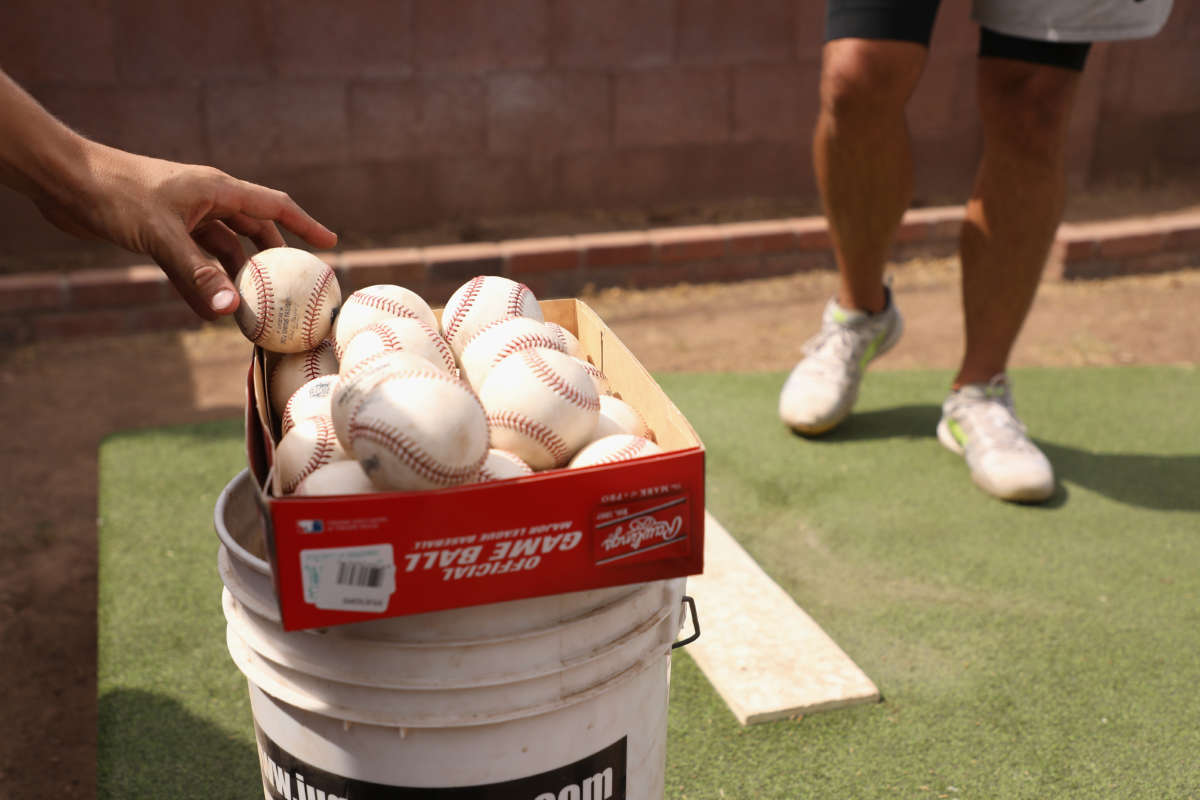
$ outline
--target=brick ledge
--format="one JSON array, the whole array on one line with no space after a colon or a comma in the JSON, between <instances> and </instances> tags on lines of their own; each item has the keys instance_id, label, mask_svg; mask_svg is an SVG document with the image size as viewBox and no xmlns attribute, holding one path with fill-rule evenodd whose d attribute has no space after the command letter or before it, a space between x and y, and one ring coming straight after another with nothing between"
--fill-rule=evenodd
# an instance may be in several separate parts
<instances>
[{"instance_id":1,"label":"brick ledge","mask_svg":"<svg viewBox=\"0 0 1200 800\"><path fill-rule=\"evenodd\" d=\"M827 227L822 217L794 218L424 247L343 251L318 254L336 269L344 294L366 285L392 282L412 289L438 305L463 282L476 274L501 274L528 284L538 297L575 296L585 289L615 286L647 288L685 282L731 281L834 268ZM151 265L64 273L32 273L0 276L0 340L10 344L52 338L105 335L196 327L202 324L179 299L160 269ZM1183 212L1143 218L1060 226L1046 272L1050 279L1095 278L1166 271L1200 266L1200 212ZM896 238L892 257L901 261L918 255L943 256L955 253L964 208L957 206L914 210L906 214Z\"/></svg>"}]
</instances>

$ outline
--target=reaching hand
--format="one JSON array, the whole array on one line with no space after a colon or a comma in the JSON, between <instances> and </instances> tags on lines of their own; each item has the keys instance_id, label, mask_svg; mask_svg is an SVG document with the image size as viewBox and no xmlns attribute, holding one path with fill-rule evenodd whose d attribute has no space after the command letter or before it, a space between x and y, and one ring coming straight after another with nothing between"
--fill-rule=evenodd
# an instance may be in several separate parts
<instances>
[{"instance_id":1,"label":"reaching hand","mask_svg":"<svg viewBox=\"0 0 1200 800\"><path fill-rule=\"evenodd\" d=\"M60 228L74 234L101 237L131 251L147 255L157 262L193 310L206 320L235 311L239 298L230 278L247 258L238 235L247 237L259 250L286 244L275 223L279 223L316 248L330 248L336 243L336 235L308 215L284 193L237 179L214 168L177 163L136 155L84 140L82 177L70 192L37 193L34 198L42 213Z\"/></svg>"}]
</instances>

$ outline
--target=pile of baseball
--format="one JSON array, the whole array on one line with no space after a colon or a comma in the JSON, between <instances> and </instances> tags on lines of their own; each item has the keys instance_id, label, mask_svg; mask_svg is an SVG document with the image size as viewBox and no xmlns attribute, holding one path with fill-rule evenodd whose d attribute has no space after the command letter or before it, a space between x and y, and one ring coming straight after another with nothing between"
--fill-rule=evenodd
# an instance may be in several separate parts
<instances>
[{"instance_id":1,"label":"pile of baseball","mask_svg":"<svg viewBox=\"0 0 1200 800\"><path fill-rule=\"evenodd\" d=\"M439 317L417 293L396 285L372 285L354 292L343 302L334 271L314 254L281 246L252 256L235 278L241 297L236 321L247 338L267 351L267 394L281 430L274 461L279 483L285 494L312 495L424 490L517 477L543 470L598 465L661 452L639 411L612 394L606 376L584 356L577 337L559 324L544 321L541 307L526 285L498 276L478 276L454 291Z\"/></svg>"}]
</instances>

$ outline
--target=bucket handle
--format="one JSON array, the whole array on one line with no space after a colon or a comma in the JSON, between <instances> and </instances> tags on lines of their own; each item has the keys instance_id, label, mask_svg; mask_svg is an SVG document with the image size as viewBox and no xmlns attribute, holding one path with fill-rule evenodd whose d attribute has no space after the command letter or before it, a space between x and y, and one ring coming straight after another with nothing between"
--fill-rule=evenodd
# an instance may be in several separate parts
<instances>
[{"instance_id":1,"label":"bucket handle","mask_svg":"<svg viewBox=\"0 0 1200 800\"><path fill-rule=\"evenodd\" d=\"M684 595L681 600L687 607L691 618L693 631L691 635L684 639L673 642L672 649L683 647L693 642L699 638L700 634L700 630L697 612L694 600L691 596Z\"/></svg>"}]
</instances>

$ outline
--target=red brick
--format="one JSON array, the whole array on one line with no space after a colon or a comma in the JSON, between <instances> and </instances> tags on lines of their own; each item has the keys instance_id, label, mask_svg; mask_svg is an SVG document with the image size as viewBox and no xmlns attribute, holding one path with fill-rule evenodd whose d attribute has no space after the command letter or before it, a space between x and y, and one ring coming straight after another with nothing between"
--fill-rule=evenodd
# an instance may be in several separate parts
<instances>
[{"instance_id":1,"label":"red brick","mask_svg":"<svg viewBox=\"0 0 1200 800\"><path fill-rule=\"evenodd\" d=\"M811 252L779 253L763 255L763 275L781 275L799 272L822 271L834 270L836 266L833 254L829 251L815 251Z\"/></svg>"},{"instance_id":2,"label":"red brick","mask_svg":"<svg viewBox=\"0 0 1200 800\"><path fill-rule=\"evenodd\" d=\"M91 138L108 145L138 153L177 161L194 162L208 161L209 154L205 140L201 91L192 87L124 87L56 88L42 91L39 98L56 116Z\"/></svg>"},{"instance_id":3,"label":"red brick","mask_svg":"<svg viewBox=\"0 0 1200 800\"><path fill-rule=\"evenodd\" d=\"M33 83L72 83L83 84L112 83L116 78L113 23L108 3L48 3L41 0L7 0L4 6L4 24L0 28L0 53L4 54L4 69L13 79L26 86Z\"/></svg>"},{"instance_id":4,"label":"red brick","mask_svg":"<svg viewBox=\"0 0 1200 800\"><path fill-rule=\"evenodd\" d=\"M675 10L674 0L607 0L603 3L592 0L559 0L552 6L552 58L554 64L572 67L615 67L623 69L636 69L669 64L673 58Z\"/></svg>"},{"instance_id":5,"label":"red brick","mask_svg":"<svg viewBox=\"0 0 1200 800\"><path fill-rule=\"evenodd\" d=\"M67 302L66 283L65 276L58 273L23 273L25 274L0 275L0 312L7 313L40 309L64 308Z\"/></svg>"},{"instance_id":6,"label":"red brick","mask_svg":"<svg viewBox=\"0 0 1200 800\"><path fill-rule=\"evenodd\" d=\"M1060 250L1060 256L1063 261L1076 261L1090 259L1096 254L1097 242L1094 237L1083 234L1069 234L1065 236L1060 232L1059 236L1056 240L1056 245Z\"/></svg>"},{"instance_id":7,"label":"red brick","mask_svg":"<svg viewBox=\"0 0 1200 800\"><path fill-rule=\"evenodd\" d=\"M182 330L199 328L207 323L198 316L185 304L180 301L131 309L127 313L126 330L130 332Z\"/></svg>"},{"instance_id":8,"label":"red brick","mask_svg":"<svg viewBox=\"0 0 1200 800\"><path fill-rule=\"evenodd\" d=\"M796 234L797 248L804 251L823 250L828 250L833 246L826 219L822 217L804 217L791 220Z\"/></svg>"},{"instance_id":9,"label":"red brick","mask_svg":"<svg viewBox=\"0 0 1200 800\"><path fill-rule=\"evenodd\" d=\"M1169 232L1164 246L1164 250L1177 251L1200 251L1200 215L1192 215L1197 217L1193 223L1180 225Z\"/></svg>"},{"instance_id":10,"label":"red brick","mask_svg":"<svg viewBox=\"0 0 1200 800\"><path fill-rule=\"evenodd\" d=\"M1103 259L1120 259L1146 255L1161 252L1166 240L1166 234L1161 231L1151 231L1149 232L1122 233L1106 236L1100 233L1097 244L1097 256Z\"/></svg>"},{"instance_id":11,"label":"red brick","mask_svg":"<svg viewBox=\"0 0 1200 800\"><path fill-rule=\"evenodd\" d=\"M522 280L519 276L531 273L566 272L577 270L582 261L581 251L573 237L548 237L522 240L510 240L500 243L500 248L505 260L505 275Z\"/></svg>"},{"instance_id":12,"label":"red brick","mask_svg":"<svg viewBox=\"0 0 1200 800\"><path fill-rule=\"evenodd\" d=\"M797 239L795 226L784 220L771 220L765 221L726 224L722 226L729 250L731 255L752 255L767 252L780 252L796 249Z\"/></svg>"},{"instance_id":13,"label":"red brick","mask_svg":"<svg viewBox=\"0 0 1200 800\"><path fill-rule=\"evenodd\" d=\"M128 309L109 309L43 314L34 316L31 320L34 340L51 339L117 335L133 331Z\"/></svg>"},{"instance_id":14,"label":"red brick","mask_svg":"<svg viewBox=\"0 0 1200 800\"><path fill-rule=\"evenodd\" d=\"M913 140L954 136L978 136L979 126L976 85L977 58L973 52L964 53L940 52L933 50L919 82L906 108L906 115Z\"/></svg>"},{"instance_id":15,"label":"red brick","mask_svg":"<svg viewBox=\"0 0 1200 800\"><path fill-rule=\"evenodd\" d=\"M458 281L460 285L478 275L500 275L503 271L503 259L499 246L494 243L468 244L436 246L424 248L422 254L430 281Z\"/></svg>"},{"instance_id":16,"label":"red brick","mask_svg":"<svg viewBox=\"0 0 1200 800\"><path fill-rule=\"evenodd\" d=\"M545 0L416 0L413 25L415 57L421 71L489 72L494 70L540 68L548 62L549 34L548 6Z\"/></svg>"},{"instance_id":17,"label":"red brick","mask_svg":"<svg viewBox=\"0 0 1200 800\"><path fill-rule=\"evenodd\" d=\"M719 226L706 225L656 229L649 232L649 239L655 247L657 263L668 263L698 261L720 258L726 254L726 244L724 236Z\"/></svg>"},{"instance_id":18,"label":"red brick","mask_svg":"<svg viewBox=\"0 0 1200 800\"><path fill-rule=\"evenodd\" d=\"M939 9L931 39L930 49L931 53L949 53L974 57L978 49L979 31L978 26L971 18L970 3L943 3Z\"/></svg>"},{"instance_id":19,"label":"red brick","mask_svg":"<svg viewBox=\"0 0 1200 800\"><path fill-rule=\"evenodd\" d=\"M688 0L679 5L679 26L677 36L677 59L683 63L739 63L761 61L786 61L792 57L794 48L795 4L792 0L756 0L750 10L744 0Z\"/></svg>"},{"instance_id":20,"label":"red brick","mask_svg":"<svg viewBox=\"0 0 1200 800\"><path fill-rule=\"evenodd\" d=\"M203 3L165 3L158 0L120 0L114 8L118 73L122 82L163 84L181 81L211 81L267 78L270 74L271 22L267 4L240 0L213 0Z\"/></svg>"},{"instance_id":21,"label":"red brick","mask_svg":"<svg viewBox=\"0 0 1200 800\"><path fill-rule=\"evenodd\" d=\"M577 208L616 207L633 205L642 206L658 202L669 196L674 189L672 183L676 174L673 167L676 156L667 148L610 150L565 155L560 157L559 188L562 199L567 206Z\"/></svg>"},{"instance_id":22,"label":"red brick","mask_svg":"<svg viewBox=\"0 0 1200 800\"><path fill-rule=\"evenodd\" d=\"M693 142L711 143L728 140L730 133L730 79L727 70L715 68L672 68L620 74L617 78L615 90L615 144L619 146L660 145Z\"/></svg>"},{"instance_id":23,"label":"red brick","mask_svg":"<svg viewBox=\"0 0 1200 800\"><path fill-rule=\"evenodd\" d=\"M818 84L815 63L805 62L800 64L770 65L751 65L739 67L733 72L733 138L743 141L792 141L811 138L818 107Z\"/></svg>"},{"instance_id":24,"label":"red brick","mask_svg":"<svg viewBox=\"0 0 1200 800\"><path fill-rule=\"evenodd\" d=\"M339 82L277 82L267 85L209 87L206 91L205 120L214 162L235 173L247 166L311 166L346 162L349 150L349 129L344 85Z\"/></svg>"},{"instance_id":25,"label":"red brick","mask_svg":"<svg viewBox=\"0 0 1200 800\"><path fill-rule=\"evenodd\" d=\"M482 80L463 78L418 78L406 81L376 82L352 86L349 97L351 144L355 158L363 160L397 160L419 156L452 154L457 155L483 151L486 126L486 87Z\"/></svg>"},{"instance_id":26,"label":"red brick","mask_svg":"<svg viewBox=\"0 0 1200 800\"><path fill-rule=\"evenodd\" d=\"M554 205L556 180L553 162L549 159L504 157L463 157L439 160L432 165L430 200L443 215L509 214L545 210Z\"/></svg>"},{"instance_id":27,"label":"red brick","mask_svg":"<svg viewBox=\"0 0 1200 800\"><path fill-rule=\"evenodd\" d=\"M35 333L31 320L26 315L0 315L0 345L8 346L26 344L34 339Z\"/></svg>"},{"instance_id":28,"label":"red brick","mask_svg":"<svg viewBox=\"0 0 1200 800\"><path fill-rule=\"evenodd\" d=\"M1200 254L1180 252L1162 252L1130 258L1120 261L1122 274L1145 274L1166 272L1184 269L1192 269L1200 267Z\"/></svg>"},{"instance_id":29,"label":"red brick","mask_svg":"<svg viewBox=\"0 0 1200 800\"><path fill-rule=\"evenodd\" d=\"M273 61L284 78L343 78L366 79L408 77L413 71L412 0L355 0L351 2L331 3L326 0L287 0L286 12L274 15L271 26Z\"/></svg>"},{"instance_id":30,"label":"red brick","mask_svg":"<svg viewBox=\"0 0 1200 800\"><path fill-rule=\"evenodd\" d=\"M649 234L645 232L630 231L609 233L587 234L576 237L578 245L583 254L583 262L586 267L608 268L622 266L649 264L654 263L654 250Z\"/></svg>"},{"instance_id":31,"label":"red brick","mask_svg":"<svg viewBox=\"0 0 1200 800\"><path fill-rule=\"evenodd\" d=\"M805 59L819 57L823 49L824 41L826 10L824 3L817 3L810 0L797 0L795 16L795 53L798 58Z\"/></svg>"},{"instance_id":32,"label":"red brick","mask_svg":"<svg viewBox=\"0 0 1200 800\"><path fill-rule=\"evenodd\" d=\"M68 304L70 308L78 310L102 307L127 307L157 303L170 296L169 280L158 266L149 265L124 268L79 271L70 274L67 279Z\"/></svg>"},{"instance_id":33,"label":"red brick","mask_svg":"<svg viewBox=\"0 0 1200 800\"><path fill-rule=\"evenodd\" d=\"M1105 75L1109 80L1105 95L1105 109L1119 109L1123 114L1150 116L1200 110L1200 85L1194 80L1186 80L1181 77L1200 75L1200 49L1189 43L1179 42L1165 43L1156 39L1124 42L1109 53L1110 66Z\"/></svg>"},{"instance_id":34,"label":"red brick","mask_svg":"<svg viewBox=\"0 0 1200 800\"><path fill-rule=\"evenodd\" d=\"M408 287L422 283L426 276L426 268L422 252L416 248L388 248L384 249L351 250L340 254L335 268L344 297L363 287L380 284L390 284Z\"/></svg>"},{"instance_id":35,"label":"red brick","mask_svg":"<svg viewBox=\"0 0 1200 800\"><path fill-rule=\"evenodd\" d=\"M612 133L612 82L610 76L597 72L546 74L517 73L497 75L490 78L488 88L488 146L490 152L500 154L551 154L603 148L610 144Z\"/></svg>"}]
</instances>

